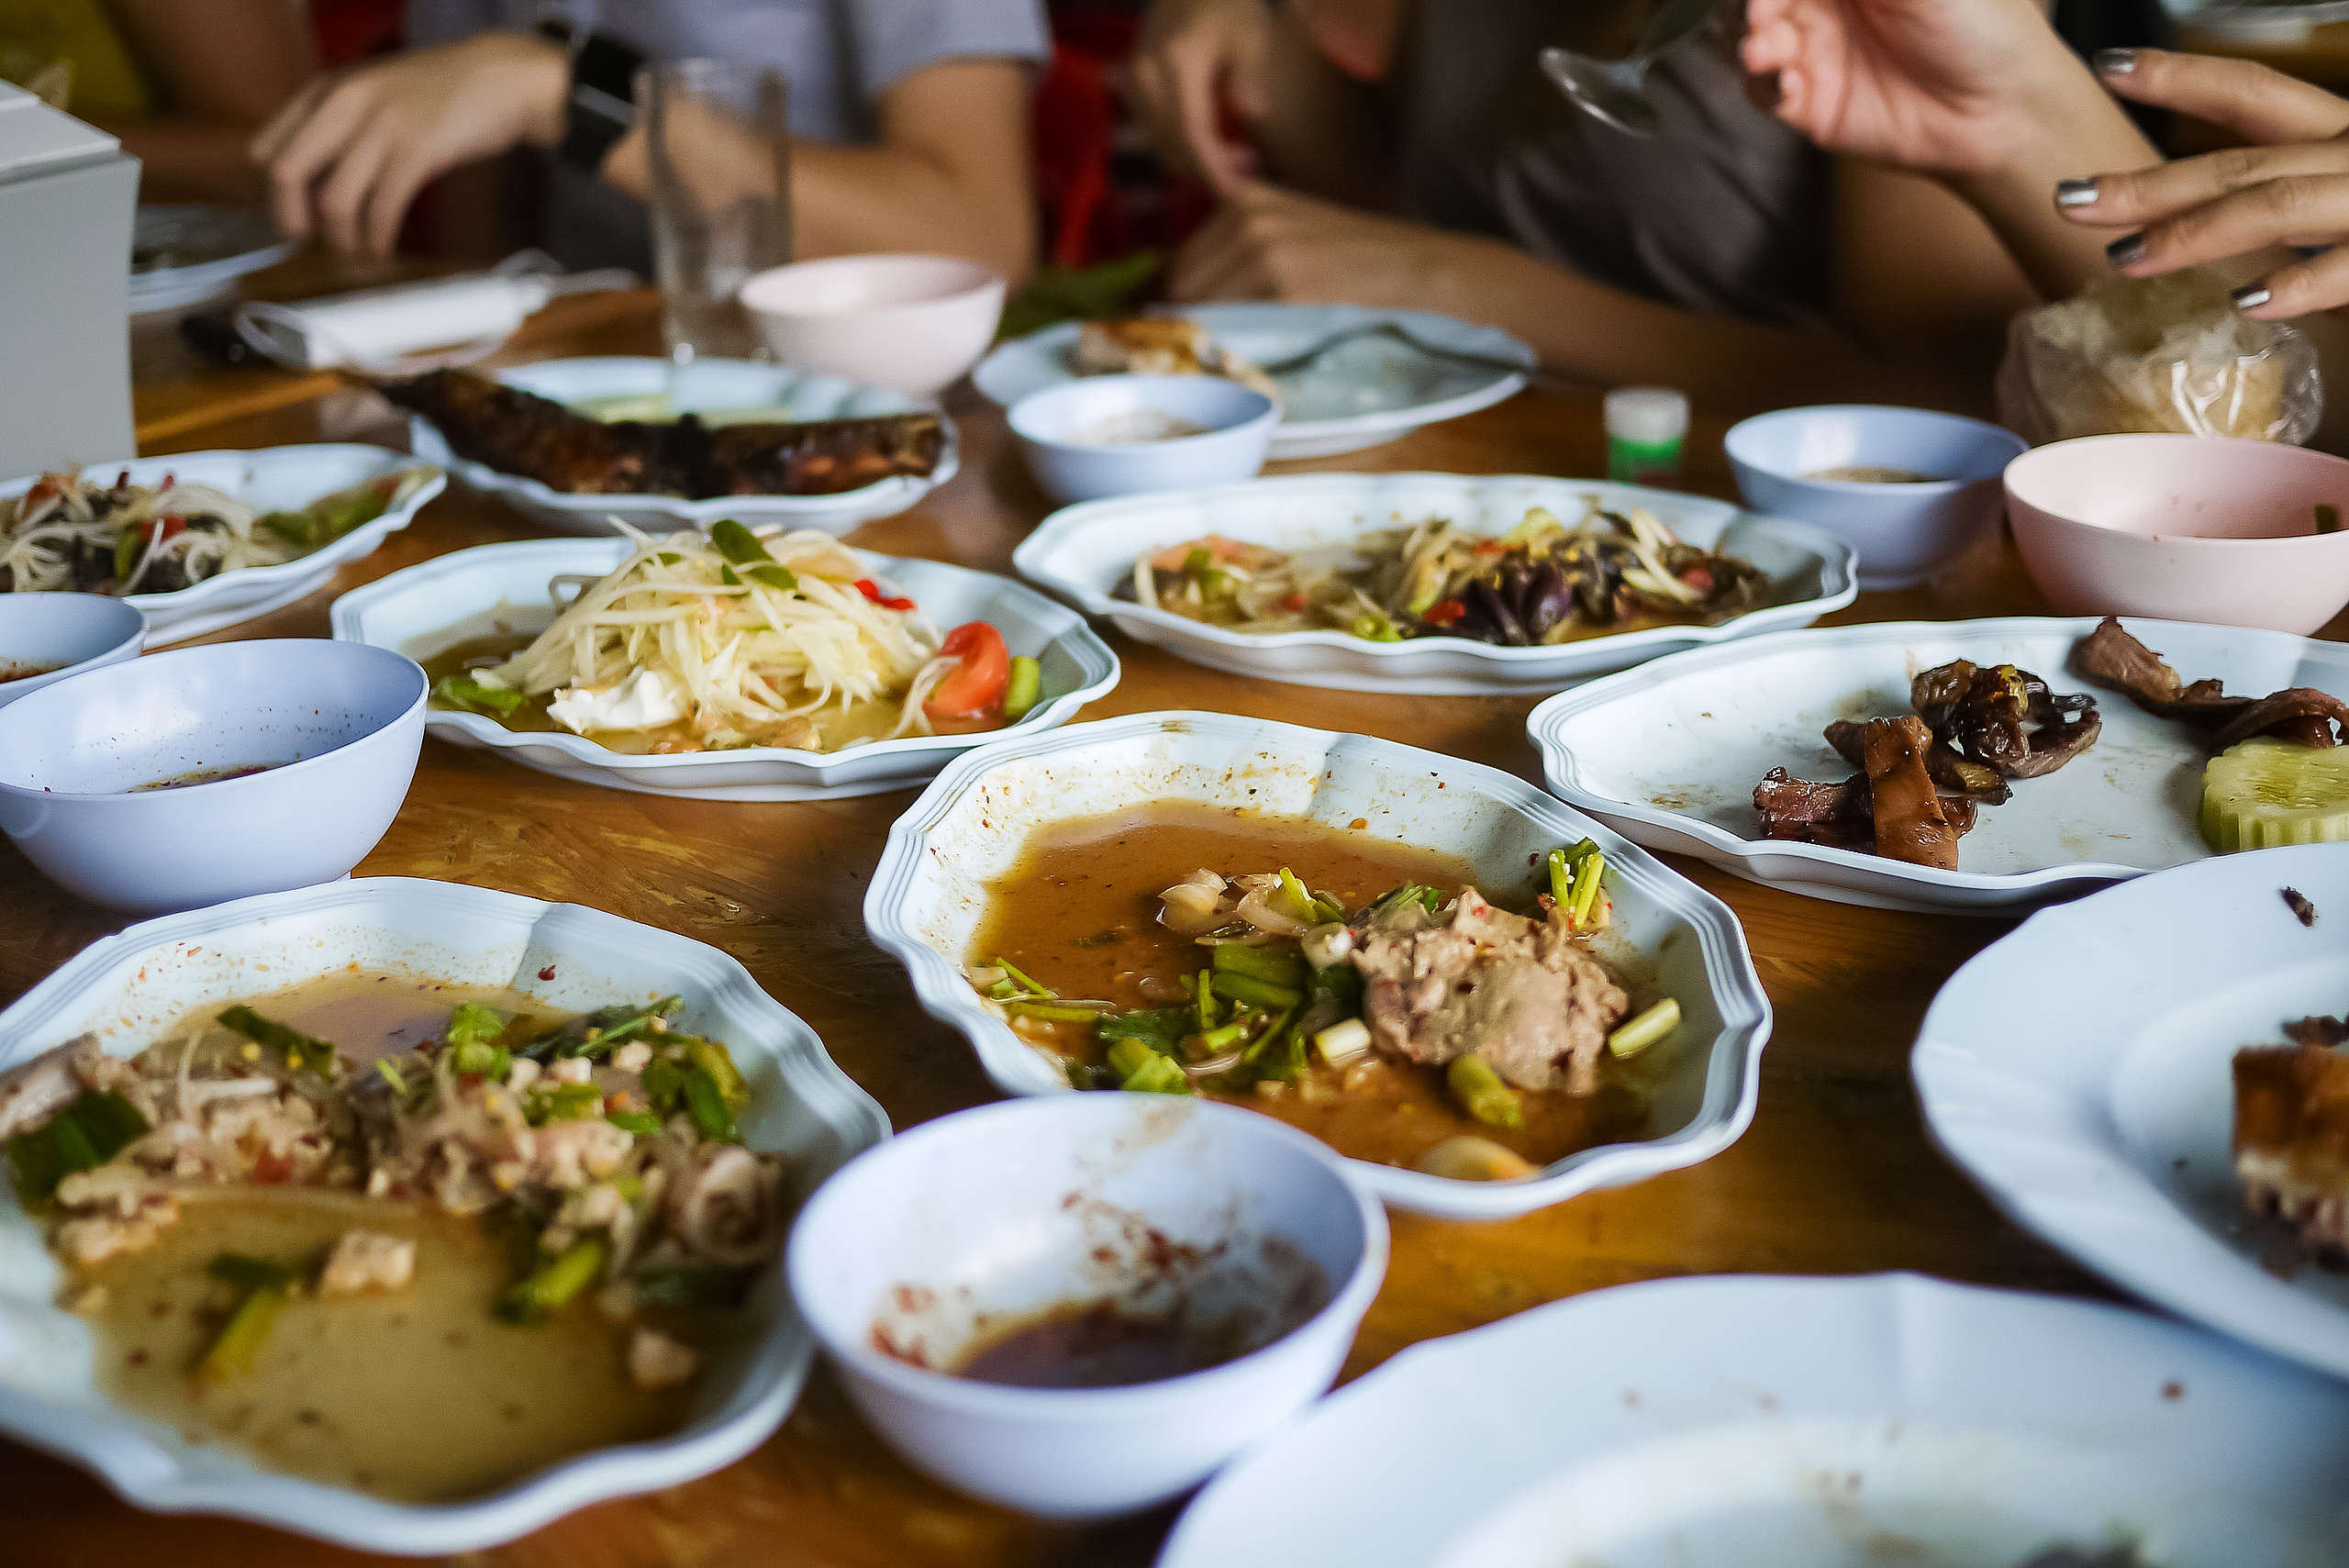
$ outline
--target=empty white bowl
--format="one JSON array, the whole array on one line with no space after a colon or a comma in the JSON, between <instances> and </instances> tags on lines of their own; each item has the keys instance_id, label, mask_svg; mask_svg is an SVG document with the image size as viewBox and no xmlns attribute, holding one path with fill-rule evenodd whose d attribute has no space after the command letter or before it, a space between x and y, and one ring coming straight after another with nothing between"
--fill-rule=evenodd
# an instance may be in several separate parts
<instances>
[{"instance_id":1,"label":"empty white bowl","mask_svg":"<svg viewBox=\"0 0 2349 1568\"><path fill-rule=\"evenodd\" d=\"M1349 1184L1318 1143L1271 1118L1208 1102L1159 1095L1100 1093L1011 1101L943 1118L881 1144L841 1170L807 1204L794 1230L785 1264L794 1298L866 1418L916 1466L962 1491L1035 1515L1070 1520L1114 1516L1179 1496L1330 1387L1384 1274L1388 1234L1379 1205ZM1011 1386L927 1369L954 1364L989 1332L1059 1306L1103 1300L1169 1271L1164 1259L1187 1245L1205 1252L1191 1296L1202 1308L1235 1285L1261 1307L1289 1299L1278 1339L1221 1365L1153 1382L1085 1388ZM1327 1288L1319 1309L1294 1291L1300 1258L1317 1269Z\"/></svg>"},{"instance_id":2,"label":"empty white bowl","mask_svg":"<svg viewBox=\"0 0 2349 1568\"><path fill-rule=\"evenodd\" d=\"M1077 379L1030 394L1010 406L1007 420L1040 487L1062 504L1146 492L1180 489L1251 479L1261 470L1282 410L1273 399L1237 383L1205 375L1112 375ZM1197 433L1160 436L1154 431L1187 428Z\"/></svg>"},{"instance_id":3,"label":"empty white bowl","mask_svg":"<svg viewBox=\"0 0 2349 1568\"><path fill-rule=\"evenodd\" d=\"M130 659L139 653L146 633L146 620L139 607L117 597L74 593L0 593L0 707L72 675ZM12 677L12 672L29 669L40 673Z\"/></svg>"},{"instance_id":4,"label":"empty white bowl","mask_svg":"<svg viewBox=\"0 0 2349 1568\"><path fill-rule=\"evenodd\" d=\"M980 360L993 340L1005 299L1005 279L982 264L960 258L910 253L841 257L796 263L758 272L743 283L738 297L774 357L786 365L911 395L930 395L953 383Z\"/></svg>"},{"instance_id":5,"label":"empty white bowl","mask_svg":"<svg viewBox=\"0 0 2349 1568\"><path fill-rule=\"evenodd\" d=\"M1868 591L1912 586L1962 554L1997 523L2002 509L2001 473L2027 446L2021 437L1987 422L1925 409L1857 405L1787 408L1745 419L1730 429L1724 442L1742 495L1752 509L1814 523L1847 541L1859 552L1858 584ZM1822 471L1857 467L1898 470L1933 476L1924 483L1857 482L1813 477Z\"/></svg>"},{"instance_id":6,"label":"empty white bowl","mask_svg":"<svg viewBox=\"0 0 2349 1568\"><path fill-rule=\"evenodd\" d=\"M386 650L316 639L239 641L161 653L72 676L0 709L0 828L42 873L79 897L117 908L149 913L180 910L333 880L346 873L382 839L405 797L418 758L429 682L415 662ZM150 787L205 773L261 766L266 771L170 787Z\"/></svg>"}]
</instances>

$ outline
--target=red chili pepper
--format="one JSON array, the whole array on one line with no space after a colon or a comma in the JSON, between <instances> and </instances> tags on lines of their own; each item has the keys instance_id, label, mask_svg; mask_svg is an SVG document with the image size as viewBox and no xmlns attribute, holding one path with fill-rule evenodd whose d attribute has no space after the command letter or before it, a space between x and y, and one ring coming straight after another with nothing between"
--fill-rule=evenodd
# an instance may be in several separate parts
<instances>
[{"instance_id":1,"label":"red chili pepper","mask_svg":"<svg viewBox=\"0 0 2349 1568\"><path fill-rule=\"evenodd\" d=\"M1480 541L1474 547L1475 552L1481 556L1492 556L1506 553L1509 547L1498 540L1487 539Z\"/></svg>"},{"instance_id":2,"label":"red chili pepper","mask_svg":"<svg viewBox=\"0 0 2349 1568\"><path fill-rule=\"evenodd\" d=\"M1682 570L1677 575L1682 582L1701 594L1710 594L1716 588L1716 580L1711 571L1704 565L1692 565Z\"/></svg>"},{"instance_id":3,"label":"red chili pepper","mask_svg":"<svg viewBox=\"0 0 2349 1568\"><path fill-rule=\"evenodd\" d=\"M171 539L185 529L187 526L185 517L178 515L167 515L144 525L149 545Z\"/></svg>"},{"instance_id":4,"label":"red chili pepper","mask_svg":"<svg viewBox=\"0 0 2349 1568\"><path fill-rule=\"evenodd\" d=\"M872 579L857 579L853 584L858 591L870 601L882 607L897 611L909 611L915 609L915 601L908 597L886 595L883 594L876 584Z\"/></svg>"},{"instance_id":5,"label":"red chili pepper","mask_svg":"<svg viewBox=\"0 0 2349 1568\"><path fill-rule=\"evenodd\" d=\"M1449 627L1463 617L1465 612L1464 604L1459 600L1446 598L1431 605L1420 617L1426 623L1441 627Z\"/></svg>"},{"instance_id":6,"label":"red chili pepper","mask_svg":"<svg viewBox=\"0 0 2349 1568\"><path fill-rule=\"evenodd\" d=\"M1280 602L1280 607L1290 612L1300 612L1308 607L1308 602L1307 595L1301 590L1297 590L1285 596Z\"/></svg>"}]
</instances>

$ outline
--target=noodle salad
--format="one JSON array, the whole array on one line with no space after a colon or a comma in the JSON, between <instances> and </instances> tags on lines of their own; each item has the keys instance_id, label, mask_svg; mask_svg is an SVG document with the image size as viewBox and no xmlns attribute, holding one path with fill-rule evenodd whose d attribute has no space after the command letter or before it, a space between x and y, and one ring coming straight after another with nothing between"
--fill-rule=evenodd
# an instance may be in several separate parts
<instances>
[{"instance_id":1,"label":"noodle salad","mask_svg":"<svg viewBox=\"0 0 2349 1568\"><path fill-rule=\"evenodd\" d=\"M481 713L514 728L567 729L619 751L659 753L774 746L826 751L881 740L992 729L1022 717L1041 697L1041 669L1033 658L1011 656L996 628L975 620L941 635L913 603L874 582L855 552L812 528L763 538L732 520L658 539L628 529L635 550L604 576L561 575L550 585L559 614L519 650L473 654L434 684L435 705Z\"/></svg>"},{"instance_id":2,"label":"noodle salad","mask_svg":"<svg viewBox=\"0 0 2349 1568\"><path fill-rule=\"evenodd\" d=\"M134 485L124 470L110 486L93 482L71 471L45 474L20 497L0 502L0 591L77 591L117 595L175 592L226 572L282 563L317 550L396 507L438 473L423 466L384 474L317 500L298 511L262 511L224 490L167 475L161 486Z\"/></svg>"}]
</instances>

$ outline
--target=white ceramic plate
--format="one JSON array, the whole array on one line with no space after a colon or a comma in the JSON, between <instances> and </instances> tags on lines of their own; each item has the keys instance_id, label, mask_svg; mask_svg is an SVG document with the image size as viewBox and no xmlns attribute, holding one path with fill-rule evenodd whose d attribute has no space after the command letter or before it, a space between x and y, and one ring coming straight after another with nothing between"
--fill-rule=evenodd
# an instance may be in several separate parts
<instances>
[{"instance_id":1,"label":"white ceramic plate","mask_svg":"<svg viewBox=\"0 0 2349 1568\"><path fill-rule=\"evenodd\" d=\"M755 1095L745 1140L792 1158L799 1200L836 1167L888 1135L885 1115L834 1065L812 1029L764 994L738 962L702 943L591 909L439 882L379 877L254 897L135 926L92 946L0 1014L0 1069L93 1029L110 1051L127 1055L188 1012L362 965L416 972L460 983L515 987L568 1009L672 993L686 996L685 1025L727 1040ZM226 1448L192 1443L173 1426L116 1408L94 1385L86 1326L53 1305L61 1274L12 1193L0 1195L0 1432L91 1469L133 1504L155 1511L228 1514L365 1550L416 1554L462 1552L514 1538L589 1503L681 1483L727 1464L765 1439L794 1403L813 1355L813 1340L787 1301L778 1267L752 1296L758 1333L710 1371L685 1429L664 1438L588 1451L478 1499L442 1505L407 1505L259 1469Z\"/></svg>"},{"instance_id":2,"label":"white ceramic plate","mask_svg":"<svg viewBox=\"0 0 2349 1568\"><path fill-rule=\"evenodd\" d=\"M1134 637L1209 667L1265 678L1345 689L1442 695L1501 695L1549 690L1671 651L1808 624L1856 597L1855 551L1813 525L1753 514L1715 499L1609 483L1531 476L1294 474L1207 488L1082 503L1055 512L1014 551L1018 571ZM1288 550L1343 546L1360 535L1444 517L1468 531L1499 535L1519 525L1529 507L1544 506L1572 526L1594 500L1606 508L1644 506L1684 540L1753 561L1776 584L1776 602L1717 626L1666 626L1536 648L1505 648L1461 638L1438 637L1382 644L1330 628L1257 636L1214 626L1112 596L1142 552L1212 532Z\"/></svg>"},{"instance_id":3,"label":"white ceramic plate","mask_svg":"<svg viewBox=\"0 0 2349 1568\"><path fill-rule=\"evenodd\" d=\"M2181 1326L2117 1307L1896 1275L1847 1278L1699 1277L1603 1289L1403 1351L1210 1482L1177 1523L1157 1568L2012 1568L2047 1547L2142 1542L2147 1568L2322 1568L2340 1563L2349 1519L2349 1391Z\"/></svg>"},{"instance_id":4,"label":"white ceramic plate","mask_svg":"<svg viewBox=\"0 0 2349 1568\"><path fill-rule=\"evenodd\" d=\"M224 572L182 590L126 595L148 617L148 647L174 643L237 624L296 602L325 584L343 564L372 554L390 534L406 527L417 511L445 489L446 474L435 473L397 506L317 551L280 563ZM134 484L157 486L167 474L212 486L264 510L294 509L384 473L421 466L430 462L373 446L342 443L319 443L244 450L218 450L85 465L84 475L100 484L125 471ZM0 503L30 490L39 475L0 483Z\"/></svg>"},{"instance_id":5,"label":"white ceramic plate","mask_svg":"<svg viewBox=\"0 0 2349 1568\"><path fill-rule=\"evenodd\" d=\"M936 562L860 553L874 578L912 598L941 629L978 618L996 624L1012 651L1039 658L1045 698L1014 727L974 735L908 737L829 752L771 747L709 752L640 756L617 752L575 734L516 732L483 715L432 709L427 731L456 744L494 749L540 771L609 787L706 799L771 801L846 796L901 788L930 778L947 759L1007 735L1031 734L1061 725L1119 682L1119 662L1081 617L1032 591L1002 578ZM554 617L549 584L558 573L605 574L633 551L631 541L573 539L507 542L460 550L403 570L339 598L330 609L333 637L395 650L421 662L460 641L501 631L540 631Z\"/></svg>"},{"instance_id":6,"label":"white ceramic plate","mask_svg":"<svg viewBox=\"0 0 2349 1568\"><path fill-rule=\"evenodd\" d=\"M1304 370L1278 378L1286 413L1273 438L1268 456L1275 460L1334 455L1378 445L1416 428L1475 411L1511 396L1526 384L1522 373L1431 356L1393 339L1375 337L1345 342ZM1350 305L1236 303L1195 306L1178 313L1200 323L1218 343L1259 364L1278 361L1358 325L1391 320L1428 344L1532 366L1536 358L1531 347L1499 329L1421 312L1374 310ZM1074 378L1070 356L1081 328L1067 321L999 346L974 371L974 384L990 399L1006 407L1030 392Z\"/></svg>"},{"instance_id":7,"label":"white ceramic plate","mask_svg":"<svg viewBox=\"0 0 2349 1568\"><path fill-rule=\"evenodd\" d=\"M1794 632L1658 661L1548 700L1527 721L1553 792L1651 848L1696 855L1735 873L1837 901L1917 910L2001 913L2209 856L2194 823L2208 751L2184 725L2143 713L2122 694L2083 682L2065 668L2071 646L2096 628L2096 618L2019 617L1944 623L1887 623ZM2052 775L2016 783L2009 804L1982 808L1976 828L1960 840L1957 871L1929 869L1850 850L1759 838L1752 790L1774 765L1801 778L1839 781L1853 773L1821 738L1831 719L1908 713L1911 675L1955 658L2015 663L2045 678L2055 691L2095 694L2103 730L2091 749ZM2300 684L2349 695L2349 647L2273 632L2133 619L2124 624L2188 680L2221 677L2229 692L2258 695Z\"/></svg>"},{"instance_id":8,"label":"white ceramic plate","mask_svg":"<svg viewBox=\"0 0 2349 1568\"><path fill-rule=\"evenodd\" d=\"M2312 1267L2271 1273L2282 1230L2247 1217L2232 1167L2232 1055L2244 1044L2282 1044L2285 1020L2343 1011L2349 995L2349 956L2336 928L2349 917L2349 845L2321 845L2217 857L2043 911L1960 968L1929 1009L1912 1063L1924 1113L1941 1146L2019 1223L2131 1291L2254 1344L2349 1378L2349 1275ZM2321 910L2314 929L2302 928L2279 894L2293 886Z\"/></svg>"},{"instance_id":9,"label":"white ceramic plate","mask_svg":"<svg viewBox=\"0 0 2349 1568\"><path fill-rule=\"evenodd\" d=\"M1603 951L1639 953L1663 993L1679 999L1685 1020L1659 1060L1648 1137L1579 1151L1520 1183L1474 1183L1352 1160L1353 1173L1396 1207L1457 1218L1503 1218L1702 1162L1731 1144L1750 1122L1772 1014L1736 919L1724 905L1644 853L1508 773L1385 740L1219 714L1151 712L999 743L956 760L894 826L863 906L868 933L906 965L923 1007L969 1038L994 1083L1010 1094L1073 1092L1056 1058L1025 1043L986 1008L963 974L963 960L986 909L988 883L1009 873L1032 831L1050 822L1129 810L1157 800L1195 800L1343 827L1363 818L1368 837L1447 853L1470 863L1488 888L1522 887L1532 858L1588 835L1607 851L1616 917Z\"/></svg>"},{"instance_id":10,"label":"white ceramic plate","mask_svg":"<svg viewBox=\"0 0 2349 1568\"><path fill-rule=\"evenodd\" d=\"M128 298L131 313L139 314L176 308L208 299L245 274L272 266L294 254L298 242L279 239L266 214L255 209L200 204L166 204L139 206L135 217ZM157 264L167 254L178 264Z\"/></svg>"},{"instance_id":11,"label":"white ceramic plate","mask_svg":"<svg viewBox=\"0 0 2349 1568\"><path fill-rule=\"evenodd\" d=\"M945 443L935 469L927 477L894 476L847 493L819 495L733 495L698 500L656 495L567 494L456 455L429 419L410 416L411 445L420 457L449 468L473 488L505 500L550 529L593 536L614 533L613 517L647 531L667 531L733 517L751 527L779 525L845 533L866 521L900 513L958 472L959 442L954 424L943 417ZM902 395L754 361L701 360L679 371L666 358L600 357L543 361L495 373L506 384L573 406L608 398L667 396L674 412L726 411L771 406L783 410L770 417L813 421L919 411L926 404Z\"/></svg>"}]
</instances>

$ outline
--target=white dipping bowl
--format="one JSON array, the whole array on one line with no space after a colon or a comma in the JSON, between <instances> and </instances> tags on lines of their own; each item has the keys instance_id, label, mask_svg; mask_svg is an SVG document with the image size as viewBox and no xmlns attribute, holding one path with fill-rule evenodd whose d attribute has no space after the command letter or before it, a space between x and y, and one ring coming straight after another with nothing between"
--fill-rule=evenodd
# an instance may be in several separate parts
<instances>
[{"instance_id":1,"label":"white dipping bowl","mask_svg":"<svg viewBox=\"0 0 2349 1568\"><path fill-rule=\"evenodd\" d=\"M1282 409L1270 397L1236 383L1204 375L1113 375L1082 378L1031 393L1010 406L1008 422L1039 485L1058 503L1067 504L1111 496L1244 481L1262 468ZM1122 422L1170 418L1200 428L1199 434L1156 439L1104 440L1102 435Z\"/></svg>"},{"instance_id":2,"label":"white dipping bowl","mask_svg":"<svg viewBox=\"0 0 2349 1568\"><path fill-rule=\"evenodd\" d=\"M1056 1520L1107 1518L1177 1497L1312 1402L1331 1385L1384 1274L1389 1240L1383 1212L1313 1140L1269 1118L1202 1100L1109 1092L1007 1102L946 1117L889 1140L842 1168L801 1212L785 1262L794 1299L867 1418L916 1466L963 1492ZM1254 1266L1263 1241L1275 1239L1317 1266L1330 1291L1326 1304L1262 1348L1204 1372L1108 1388L1040 1388L985 1383L926 1369L877 1349L882 1335L934 1364L953 1364L985 1331L1062 1305L1112 1298L1151 1272L1145 1259L1166 1242L1228 1249L1217 1267Z\"/></svg>"},{"instance_id":3,"label":"white dipping bowl","mask_svg":"<svg viewBox=\"0 0 2349 1568\"><path fill-rule=\"evenodd\" d=\"M853 255L796 263L757 272L741 285L738 298L775 358L786 365L910 395L933 395L961 377L985 354L995 335L1005 299L1005 279L982 264L960 258L915 254Z\"/></svg>"},{"instance_id":4,"label":"white dipping bowl","mask_svg":"<svg viewBox=\"0 0 2349 1568\"><path fill-rule=\"evenodd\" d=\"M429 681L414 661L384 650L313 639L232 642L165 652L75 675L0 709L0 827L43 874L89 902L141 913L173 911L329 881L345 874L383 838L405 796L418 761ZM140 788L193 773L267 763L264 773L173 788Z\"/></svg>"},{"instance_id":5,"label":"white dipping bowl","mask_svg":"<svg viewBox=\"0 0 2349 1568\"><path fill-rule=\"evenodd\" d=\"M131 659L140 651L146 633L145 617L138 607L117 597L76 593L0 593L0 707L70 676ZM11 680L5 678L11 668L43 669L43 673Z\"/></svg>"},{"instance_id":6,"label":"white dipping bowl","mask_svg":"<svg viewBox=\"0 0 2349 1568\"><path fill-rule=\"evenodd\" d=\"M1730 428L1724 442L1742 497L1753 510L1813 523L1849 542L1859 553L1857 582L1865 592L1914 586L1962 554L1996 525L2004 506L2000 476L2009 462L2028 449L2021 437L1994 424L1938 411L1897 406L1854 405L1788 408L1749 418ZM1895 469L1935 476L1924 483L1856 482L1809 477L1823 470L1858 466Z\"/></svg>"}]
</instances>

